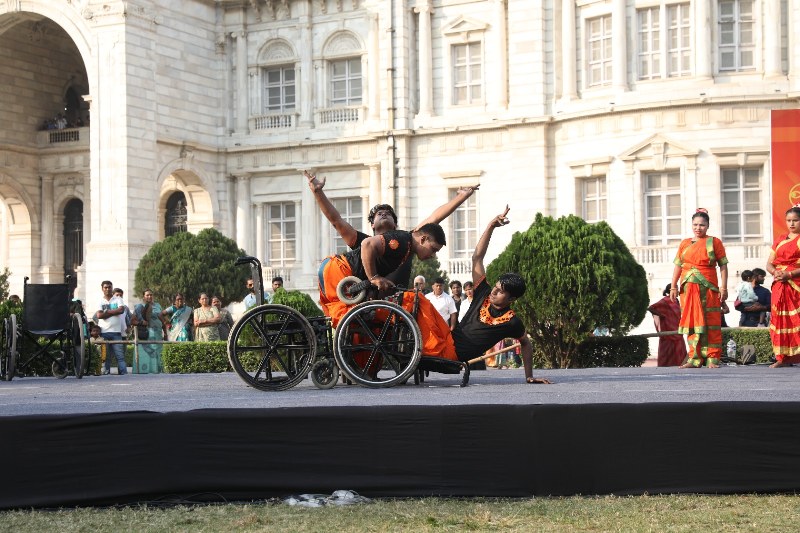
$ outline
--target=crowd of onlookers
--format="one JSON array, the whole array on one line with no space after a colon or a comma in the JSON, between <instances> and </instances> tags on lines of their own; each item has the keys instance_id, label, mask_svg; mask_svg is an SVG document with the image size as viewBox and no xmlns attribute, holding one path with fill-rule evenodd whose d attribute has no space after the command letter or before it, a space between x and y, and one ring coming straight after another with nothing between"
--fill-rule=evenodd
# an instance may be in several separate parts
<instances>
[{"instance_id":1,"label":"crowd of onlookers","mask_svg":"<svg viewBox=\"0 0 800 533\"><path fill-rule=\"evenodd\" d=\"M70 128L80 128L85 126L83 119L79 115L73 120L67 119L65 115L61 113L57 113L54 117L44 119L40 127L40 131L53 130L60 130Z\"/></svg>"},{"instance_id":2,"label":"crowd of onlookers","mask_svg":"<svg viewBox=\"0 0 800 533\"><path fill-rule=\"evenodd\" d=\"M97 305L84 307L90 323L90 334L92 338L108 341L120 341L133 338L142 341L208 341L227 340L234 322L230 312L216 295L200 294L197 305L193 307L187 303L184 295L180 293L175 294L170 305L165 308L155 301L151 290L145 288L141 297L142 301L131 309L125 302L123 290L114 287L110 281L103 281L101 285L103 296ZM163 371L161 353L163 344L145 342L138 345L138 356L135 360L134 373L159 373ZM111 355L116 359L118 374L123 375L127 373L124 344L119 342L101 345L101 357L104 361L102 373L106 375L111 371ZM248 278L246 287L248 292L243 301L247 309L257 304L253 280ZM283 278L277 277L273 279L273 291L283 288ZM264 292L264 301L271 301L272 293Z\"/></svg>"}]
</instances>

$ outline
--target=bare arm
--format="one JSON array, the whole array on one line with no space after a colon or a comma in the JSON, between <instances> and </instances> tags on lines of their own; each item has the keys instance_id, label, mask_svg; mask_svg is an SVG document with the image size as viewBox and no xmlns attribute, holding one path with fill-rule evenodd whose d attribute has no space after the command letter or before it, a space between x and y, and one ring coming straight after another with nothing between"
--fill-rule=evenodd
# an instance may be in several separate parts
<instances>
[{"instance_id":1,"label":"bare arm","mask_svg":"<svg viewBox=\"0 0 800 533\"><path fill-rule=\"evenodd\" d=\"M520 345L521 356L523 360L524 370L527 384L553 384L545 378L533 378L532 375L532 344L526 333L522 338L519 339Z\"/></svg>"},{"instance_id":2,"label":"bare arm","mask_svg":"<svg viewBox=\"0 0 800 533\"><path fill-rule=\"evenodd\" d=\"M417 224L413 231L415 231L426 224L431 223L439 223L451 214L479 188L479 184L469 187L460 187L457 192L454 198L439 207L425 219Z\"/></svg>"},{"instance_id":3,"label":"bare arm","mask_svg":"<svg viewBox=\"0 0 800 533\"><path fill-rule=\"evenodd\" d=\"M458 314L457 312L455 313L451 313L449 323L450 329L452 332L455 328L458 322Z\"/></svg>"},{"instance_id":4,"label":"bare arm","mask_svg":"<svg viewBox=\"0 0 800 533\"><path fill-rule=\"evenodd\" d=\"M670 294L669 293L670 300L674 302L676 300L679 288L678 286L678 282L682 269L680 265L675 265L673 269L673 274L672 274Z\"/></svg>"},{"instance_id":5,"label":"bare arm","mask_svg":"<svg viewBox=\"0 0 800 533\"><path fill-rule=\"evenodd\" d=\"M378 275L376 265L377 258L383 254L385 250L384 239L380 236L374 236L364 240L361 245L361 259L367 279L380 290L386 290L394 286L393 282L386 278Z\"/></svg>"},{"instance_id":6,"label":"bare arm","mask_svg":"<svg viewBox=\"0 0 800 533\"><path fill-rule=\"evenodd\" d=\"M727 264L720 266L720 282L721 280L720 289L720 300L724 302L727 300L728 292L727 286L728 272L728 268Z\"/></svg>"},{"instance_id":7,"label":"bare arm","mask_svg":"<svg viewBox=\"0 0 800 533\"><path fill-rule=\"evenodd\" d=\"M477 286L480 280L485 277L485 267L483 263L494 228L508 224L508 220L506 217L509 211L509 207L507 205L505 211L500 215L493 218L478 241L477 245L472 257L472 271L473 283Z\"/></svg>"},{"instance_id":8,"label":"bare arm","mask_svg":"<svg viewBox=\"0 0 800 533\"><path fill-rule=\"evenodd\" d=\"M321 211L324 215L337 231L347 245L352 247L357 238L357 230L342 218L340 214L327 197L323 190L326 180L324 176L320 181L316 176L304 171L304 175L308 180L309 186Z\"/></svg>"}]
</instances>

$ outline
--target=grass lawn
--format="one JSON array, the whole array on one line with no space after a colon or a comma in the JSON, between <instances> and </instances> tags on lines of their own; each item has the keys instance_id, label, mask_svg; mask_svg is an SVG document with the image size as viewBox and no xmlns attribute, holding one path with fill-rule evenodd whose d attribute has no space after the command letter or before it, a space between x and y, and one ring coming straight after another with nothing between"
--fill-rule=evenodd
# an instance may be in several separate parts
<instances>
[{"instance_id":1,"label":"grass lawn","mask_svg":"<svg viewBox=\"0 0 800 533\"><path fill-rule=\"evenodd\" d=\"M732 495L720 496L676 495L667 496L538 498L532 499L443 499L439 498L375 500L371 503L339 507L304 508L272 503L153 507L92 508L57 510L13 511L0 513L0 531L20 533L33 532L177 532L272 531L342 533L351 532L436 532L448 531L591 532L794 532L800 530L800 495Z\"/></svg>"}]
</instances>

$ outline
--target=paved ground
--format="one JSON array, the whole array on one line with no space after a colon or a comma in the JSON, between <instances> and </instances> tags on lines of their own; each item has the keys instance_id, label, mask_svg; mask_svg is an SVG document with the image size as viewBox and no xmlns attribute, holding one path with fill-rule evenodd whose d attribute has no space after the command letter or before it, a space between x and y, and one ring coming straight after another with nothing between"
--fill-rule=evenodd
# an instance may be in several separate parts
<instances>
[{"instance_id":1,"label":"paved ground","mask_svg":"<svg viewBox=\"0 0 800 533\"><path fill-rule=\"evenodd\" d=\"M761 365L744 367L726 366L719 369L688 369L647 367L536 371L535 375L550 378L555 385L528 385L524 383L522 370L491 370L472 373L470 386L459 388L460 376L432 374L422 386L405 385L387 389L368 389L363 387L338 385L331 390L318 390L308 380L286 392L263 392L247 387L235 373L179 375L170 374L84 377L81 381L71 377L61 380L53 378L17 378L10 382L0 382L0 416L89 413L125 411L148 411L163 412L210 408L273 408L318 406L511 404L549 404L740 401L800 402L800 366L780 369L770 369Z\"/></svg>"}]
</instances>

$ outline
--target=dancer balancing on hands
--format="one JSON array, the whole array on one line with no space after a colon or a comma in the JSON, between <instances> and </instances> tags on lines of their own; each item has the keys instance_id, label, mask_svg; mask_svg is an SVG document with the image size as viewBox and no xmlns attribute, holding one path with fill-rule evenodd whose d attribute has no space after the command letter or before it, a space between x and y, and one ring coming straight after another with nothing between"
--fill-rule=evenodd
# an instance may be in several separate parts
<instances>
[{"instance_id":1,"label":"dancer balancing on hands","mask_svg":"<svg viewBox=\"0 0 800 533\"><path fill-rule=\"evenodd\" d=\"M727 298L728 261L724 247L720 239L707 235L709 224L709 216L707 210L700 208L691 217L693 236L681 242L676 256L669 296L671 300L675 301L680 290L682 309L678 332L686 334L689 347L687 359L679 368L697 368L706 365L710 368L718 368L722 354L721 305ZM720 273L720 282L718 284L716 270L718 266Z\"/></svg>"},{"instance_id":2,"label":"dancer balancing on hands","mask_svg":"<svg viewBox=\"0 0 800 533\"><path fill-rule=\"evenodd\" d=\"M796 204L784 213L788 232L777 239L773 246L765 269L773 276L770 325L770 335L776 362L769 366L775 368L787 366L800 362L800 204Z\"/></svg>"}]
</instances>

